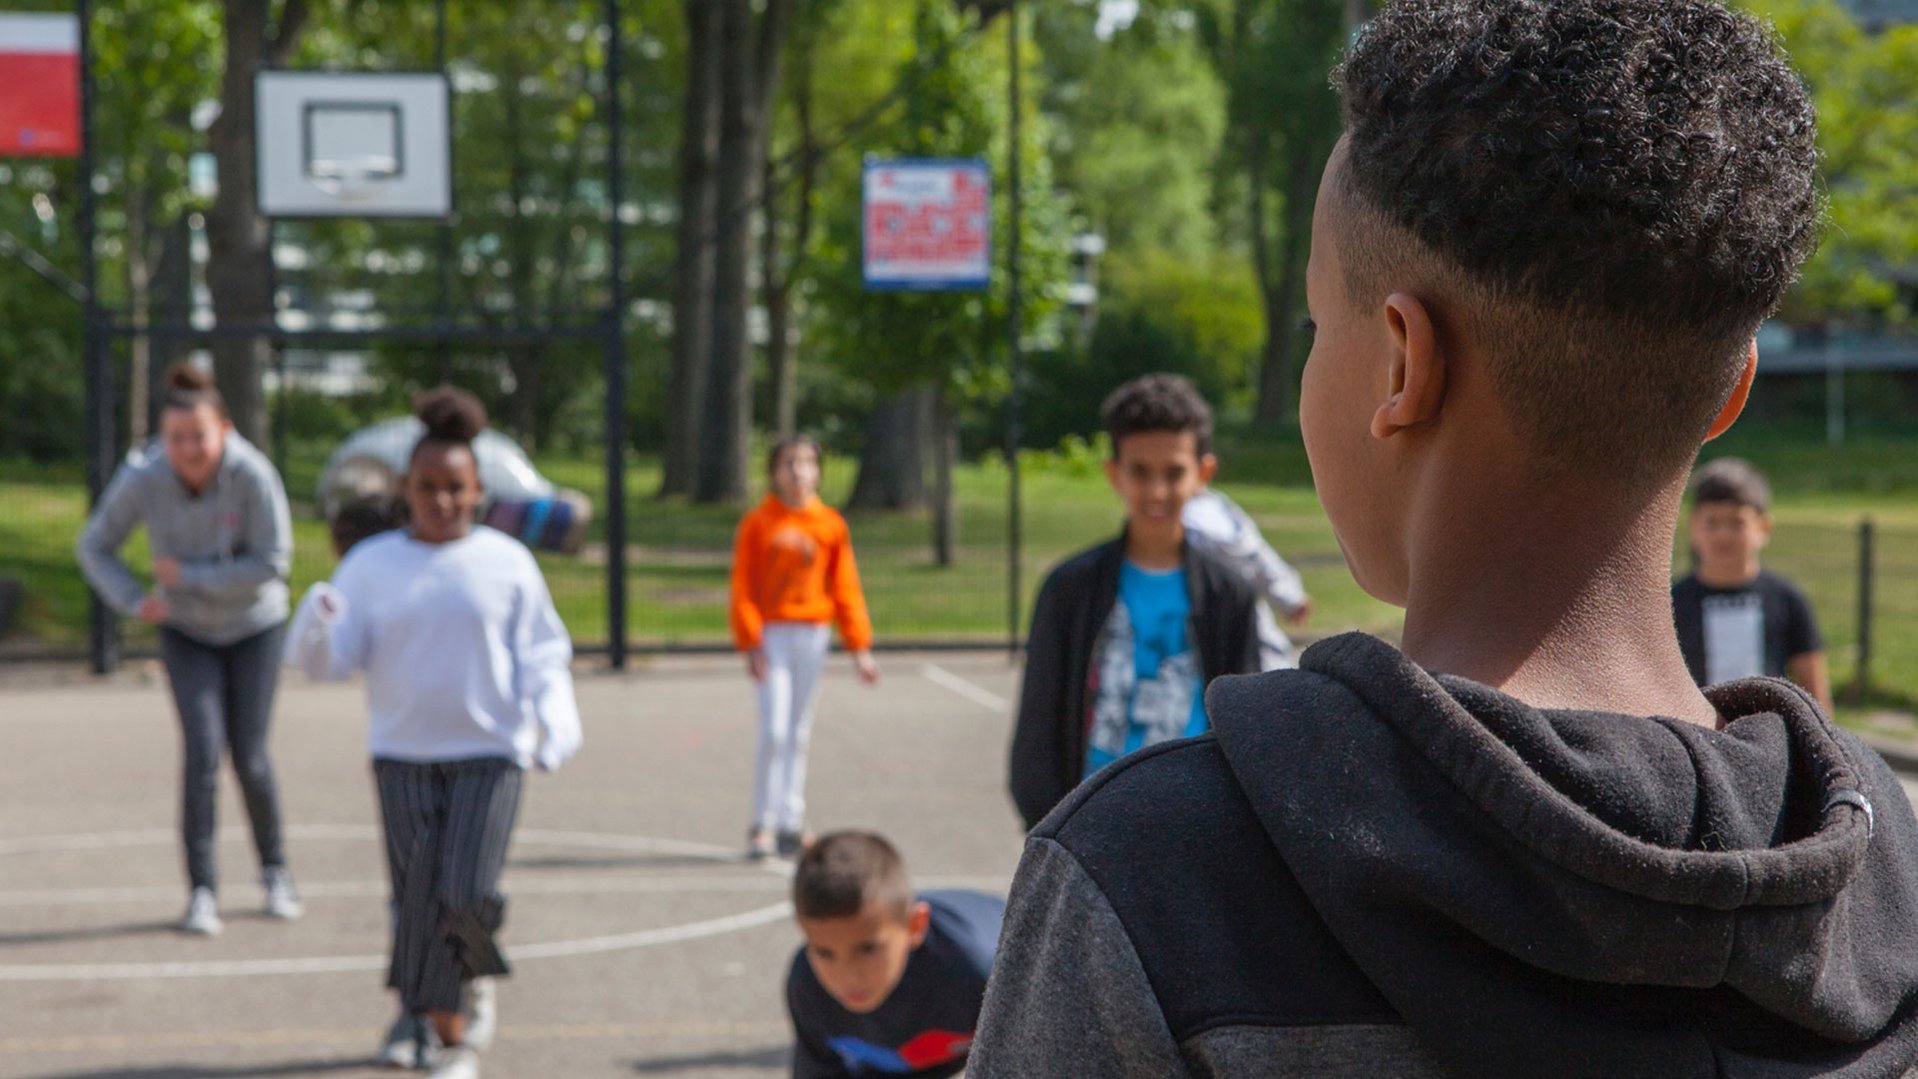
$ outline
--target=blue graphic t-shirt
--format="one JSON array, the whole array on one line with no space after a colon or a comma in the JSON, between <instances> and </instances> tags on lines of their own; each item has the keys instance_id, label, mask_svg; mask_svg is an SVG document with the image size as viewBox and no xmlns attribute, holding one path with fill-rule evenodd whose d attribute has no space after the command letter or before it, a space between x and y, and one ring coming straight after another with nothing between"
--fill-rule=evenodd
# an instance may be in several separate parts
<instances>
[{"instance_id":1,"label":"blue graphic t-shirt","mask_svg":"<svg viewBox=\"0 0 1918 1079\"><path fill-rule=\"evenodd\" d=\"M998 897L970 891L934 891L919 896L930 908L930 927L924 942L913 952L894 992L870 1014L855 1014L838 1003L819 982L803 949L793 960L787 986L788 1009L795 1029L794 1076L798 1079L847 1079L853 1077L930 1079L959 1074L965 1067L1004 915L1005 901Z\"/></svg>"},{"instance_id":2,"label":"blue graphic t-shirt","mask_svg":"<svg viewBox=\"0 0 1918 1079\"><path fill-rule=\"evenodd\" d=\"M1190 646L1187 630L1191 605L1184 570L1148 571L1127 561L1121 568L1118 600L1103 630L1099 650L1085 776L1140 748L1177 738L1195 736L1208 730L1198 658Z\"/></svg>"}]
</instances>

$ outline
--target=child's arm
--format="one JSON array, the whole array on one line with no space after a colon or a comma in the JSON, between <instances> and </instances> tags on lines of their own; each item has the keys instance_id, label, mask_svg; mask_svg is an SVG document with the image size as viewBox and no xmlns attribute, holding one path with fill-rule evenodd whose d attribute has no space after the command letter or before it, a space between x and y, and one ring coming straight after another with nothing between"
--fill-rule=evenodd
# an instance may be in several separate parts
<instances>
[{"instance_id":1,"label":"child's arm","mask_svg":"<svg viewBox=\"0 0 1918 1079\"><path fill-rule=\"evenodd\" d=\"M344 680L365 665L368 634L363 615L340 588L328 582L318 582L309 589L296 611L285 639L283 664L303 671L310 679L324 681Z\"/></svg>"},{"instance_id":2,"label":"child's arm","mask_svg":"<svg viewBox=\"0 0 1918 1079\"><path fill-rule=\"evenodd\" d=\"M1065 670L1065 614L1055 579L1049 578L1036 598L1026 644L1025 666L1009 759L1009 788L1028 830L1036 825L1068 791L1061 788L1059 778L1065 771L1061 733L1062 687L1074 674Z\"/></svg>"},{"instance_id":3,"label":"child's arm","mask_svg":"<svg viewBox=\"0 0 1918 1079\"><path fill-rule=\"evenodd\" d=\"M569 633L557 612L546 583L530 552L526 552L528 579L523 582L513 641L518 692L523 705L540 727L541 737L535 760L541 771L555 771L579 749L584 737L570 668L573 652Z\"/></svg>"},{"instance_id":4,"label":"child's arm","mask_svg":"<svg viewBox=\"0 0 1918 1079\"><path fill-rule=\"evenodd\" d=\"M756 603L752 585L758 570L757 560L762 555L753 516L749 513L740 523L736 532L730 582L729 623L737 650L748 655L749 668L755 680L763 679L763 658L759 650L763 638L764 618Z\"/></svg>"},{"instance_id":5,"label":"child's arm","mask_svg":"<svg viewBox=\"0 0 1918 1079\"><path fill-rule=\"evenodd\" d=\"M1790 679L1808 691L1818 702L1828 716L1833 714L1834 706L1822 634L1809 601L1797 587L1788 582L1785 591L1787 614L1785 630L1786 672Z\"/></svg>"},{"instance_id":6,"label":"child's arm","mask_svg":"<svg viewBox=\"0 0 1918 1079\"><path fill-rule=\"evenodd\" d=\"M1820 650L1800 654L1788 658L1786 666L1789 678L1810 693L1818 702L1828 716L1835 712L1835 704L1831 688L1826 654Z\"/></svg>"},{"instance_id":7,"label":"child's arm","mask_svg":"<svg viewBox=\"0 0 1918 1079\"><path fill-rule=\"evenodd\" d=\"M842 640L853 657L855 667L862 680L870 684L878 679L879 671L871 654L873 631L848 531L842 524L837 542L832 545L827 573L827 582Z\"/></svg>"},{"instance_id":8,"label":"child's arm","mask_svg":"<svg viewBox=\"0 0 1918 1079\"><path fill-rule=\"evenodd\" d=\"M132 467L122 466L89 518L76 544L75 554L85 579L102 600L121 614L127 616L144 615L141 608L148 599L158 603L118 554L140 517L141 508L137 477Z\"/></svg>"}]
</instances>

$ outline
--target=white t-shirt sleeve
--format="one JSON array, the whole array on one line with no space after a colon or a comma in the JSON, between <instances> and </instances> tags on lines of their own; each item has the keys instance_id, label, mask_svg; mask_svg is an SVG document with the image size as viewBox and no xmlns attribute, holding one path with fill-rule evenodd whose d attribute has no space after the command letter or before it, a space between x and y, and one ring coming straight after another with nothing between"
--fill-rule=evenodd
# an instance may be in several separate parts
<instances>
[{"instance_id":1,"label":"white t-shirt sleeve","mask_svg":"<svg viewBox=\"0 0 1918 1079\"><path fill-rule=\"evenodd\" d=\"M530 553L525 554L513 639L516 684L522 707L537 721L541 737L535 760L541 770L554 771L569 759L583 743L582 726L570 671L572 652L570 636L558 614L545 581Z\"/></svg>"},{"instance_id":2,"label":"white t-shirt sleeve","mask_svg":"<svg viewBox=\"0 0 1918 1079\"><path fill-rule=\"evenodd\" d=\"M287 634L283 659L284 665L301 670L310 678L323 681L345 680L366 665L370 634L364 610L350 600L349 595L361 575L355 566L343 564L335 578L338 583L318 582L308 590L296 611Z\"/></svg>"}]
</instances>

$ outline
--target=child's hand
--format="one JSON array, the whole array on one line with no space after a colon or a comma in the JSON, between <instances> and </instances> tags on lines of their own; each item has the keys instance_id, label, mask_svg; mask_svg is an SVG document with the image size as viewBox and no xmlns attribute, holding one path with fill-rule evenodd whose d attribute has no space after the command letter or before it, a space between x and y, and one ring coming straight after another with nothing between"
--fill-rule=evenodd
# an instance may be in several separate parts
<instances>
[{"instance_id":1,"label":"child's hand","mask_svg":"<svg viewBox=\"0 0 1918 1079\"><path fill-rule=\"evenodd\" d=\"M746 655L747 667L750 677L756 682L764 682L766 675L767 667L765 655L762 648L755 648L747 651Z\"/></svg>"},{"instance_id":2,"label":"child's hand","mask_svg":"<svg viewBox=\"0 0 1918 1079\"><path fill-rule=\"evenodd\" d=\"M1313 602L1311 597L1307 596L1285 616L1285 621L1290 625L1296 628L1302 628L1307 624L1313 612Z\"/></svg>"},{"instance_id":3,"label":"child's hand","mask_svg":"<svg viewBox=\"0 0 1918 1079\"><path fill-rule=\"evenodd\" d=\"M180 586L180 564L178 560L170 557L163 557L154 559L153 568L154 576L160 585L167 588L176 588Z\"/></svg>"},{"instance_id":4,"label":"child's hand","mask_svg":"<svg viewBox=\"0 0 1918 1079\"><path fill-rule=\"evenodd\" d=\"M165 601L156 595L149 595L142 600L137 610L138 617L149 624L158 625L164 624L170 616L170 612Z\"/></svg>"},{"instance_id":5,"label":"child's hand","mask_svg":"<svg viewBox=\"0 0 1918 1079\"><path fill-rule=\"evenodd\" d=\"M867 684L874 684L879 680L880 674L877 664L869 650L863 650L853 653L852 657L857 674L861 681Z\"/></svg>"}]
</instances>

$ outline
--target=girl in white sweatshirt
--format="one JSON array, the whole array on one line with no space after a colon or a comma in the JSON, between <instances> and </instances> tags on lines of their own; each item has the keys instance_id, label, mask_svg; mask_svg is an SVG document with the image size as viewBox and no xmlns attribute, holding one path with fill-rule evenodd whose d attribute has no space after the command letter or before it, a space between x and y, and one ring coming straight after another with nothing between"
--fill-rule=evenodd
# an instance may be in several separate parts
<instances>
[{"instance_id":1,"label":"girl in white sweatshirt","mask_svg":"<svg viewBox=\"0 0 1918 1079\"><path fill-rule=\"evenodd\" d=\"M425 1016L442 1044L433 1075L461 1079L478 1075L478 1057L493 1029L491 978L509 970L494 940L506 902L498 889L525 768L557 769L581 744L580 723L570 674L571 644L532 554L516 540L472 522L481 493L471 441L485 425L485 411L470 394L444 386L421 396L415 409L428 428L412 454L403 489L410 526L364 540L347 553L331 582L315 585L303 600L289 635L287 662L318 679L344 679L364 669L371 716L369 743L384 826L396 912L388 985L397 992L404 1012L386 1047L408 1039L407 1016ZM426 1031L414 1029L413 1044L427 1045Z\"/></svg>"}]
</instances>

